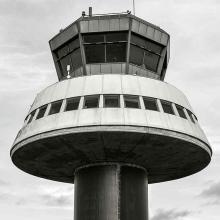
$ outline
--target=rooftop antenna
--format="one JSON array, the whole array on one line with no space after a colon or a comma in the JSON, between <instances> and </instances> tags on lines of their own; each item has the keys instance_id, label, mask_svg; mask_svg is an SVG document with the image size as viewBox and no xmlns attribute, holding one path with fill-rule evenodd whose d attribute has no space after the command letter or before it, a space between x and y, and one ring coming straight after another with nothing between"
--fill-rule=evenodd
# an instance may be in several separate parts
<instances>
[{"instance_id":1,"label":"rooftop antenna","mask_svg":"<svg viewBox=\"0 0 220 220\"><path fill-rule=\"evenodd\" d=\"M133 0L133 12L135 16L135 0Z\"/></svg>"}]
</instances>

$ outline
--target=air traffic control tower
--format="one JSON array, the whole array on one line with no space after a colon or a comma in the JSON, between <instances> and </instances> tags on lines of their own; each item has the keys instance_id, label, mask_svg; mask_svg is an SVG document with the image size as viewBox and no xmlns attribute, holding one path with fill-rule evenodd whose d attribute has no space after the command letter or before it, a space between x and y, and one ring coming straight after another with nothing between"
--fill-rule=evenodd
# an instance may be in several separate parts
<instances>
[{"instance_id":1,"label":"air traffic control tower","mask_svg":"<svg viewBox=\"0 0 220 220\"><path fill-rule=\"evenodd\" d=\"M148 220L148 204L147 185L155 183L173 180L193 174L203 169L209 164L212 153L209 143L199 124L196 115L184 94L180 90L164 81L169 60L170 48L170 36L164 30L129 13L98 15L93 15L90 10L89 16L85 14L51 39L49 42L59 81L40 92L34 101L22 127L17 136L11 150L11 157L14 164L23 171L36 176L57 181L75 184L74 203L74 220Z\"/></svg>"}]
</instances>

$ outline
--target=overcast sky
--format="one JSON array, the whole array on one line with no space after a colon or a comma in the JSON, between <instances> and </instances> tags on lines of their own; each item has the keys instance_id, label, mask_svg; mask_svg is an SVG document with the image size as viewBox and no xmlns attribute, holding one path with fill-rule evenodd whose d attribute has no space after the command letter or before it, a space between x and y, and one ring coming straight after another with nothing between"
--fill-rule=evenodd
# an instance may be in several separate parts
<instances>
[{"instance_id":1,"label":"overcast sky","mask_svg":"<svg viewBox=\"0 0 220 220\"><path fill-rule=\"evenodd\" d=\"M120 12L132 9L132 0L113 0L109 1L99 0L11 0L0 0L0 107L0 219L9 220L13 219L20 220L72 220L73 212L73 185L44 180L27 174L14 167L10 159L9 150L37 93L47 86L57 81L55 70L49 48L48 42L60 29L65 27L81 16L83 10L88 11L88 7L92 5L94 13ZM159 26L171 35L171 57L165 81L174 85L184 92L188 98L210 142L214 152L211 164L201 172L183 179L164 183L160 183L149 186L149 208L151 220L219 220L220 216L220 138L219 134L220 122L220 9L220 0L136 0L136 15Z\"/></svg>"}]
</instances>

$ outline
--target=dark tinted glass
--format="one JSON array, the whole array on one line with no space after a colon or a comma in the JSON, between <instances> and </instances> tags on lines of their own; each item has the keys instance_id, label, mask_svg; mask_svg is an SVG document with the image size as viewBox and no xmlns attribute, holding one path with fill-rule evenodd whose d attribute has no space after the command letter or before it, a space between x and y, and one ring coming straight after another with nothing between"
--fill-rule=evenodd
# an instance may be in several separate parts
<instances>
[{"instance_id":1,"label":"dark tinted glass","mask_svg":"<svg viewBox=\"0 0 220 220\"><path fill-rule=\"evenodd\" d=\"M104 95L104 107L109 107L111 108L120 107L119 95Z\"/></svg>"},{"instance_id":2,"label":"dark tinted glass","mask_svg":"<svg viewBox=\"0 0 220 220\"><path fill-rule=\"evenodd\" d=\"M188 110L187 111L187 112L192 122L195 123L195 121L193 117L191 112Z\"/></svg>"},{"instance_id":3,"label":"dark tinted glass","mask_svg":"<svg viewBox=\"0 0 220 220\"><path fill-rule=\"evenodd\" d=\"M127 41L127 33L109 33L107 34L106 35L106 42L112 42L123 41Z\"/></svg>"},{"instance_id":4,"label":"dark tinted glass","mask_svg":"<svg viewBox=\"0 0 220 220\"><path fill-rule=\"evenodd\" d=\"M133 34L131 36L131 43L135 44L141 47L144 47L145 49L146 41L146 40Z\"/></svg>"},{"instance_id":5,"label":"dark tinted glass","mask_svg":"<svg viewBox=\"0 0 220 220\"><path fill-rule=\"evenodd\" d=\"M139 99L139 98L140 97L136 96L125 95L124 98L124 103L126 108L140 108Z\"/></svg>"},{"instance_id":6,"label":"dark tinted glass","mask_svg":"<svg viewBox=\"0 0 220 220\"><path fill-rule=\"evenodd\" d=\"M126 43L114 43L112 44L107 44L106 47L106 62L125 62L126 58Z\"/></svg>"},{"instance_id":7,"label":"dark tinted glass","mask_svg":"<svg viewBox=\"0 0 220 220\"><path fill-rule=\"evenodd\" d=\"M69 50L70 51L72 51L76 49L77 47L78 49L80 45L79 44L79 39L78 38L72 41L68 44Z\"/></svg>"},{"instance_id":8,"label":"dark tinted glass","mask_svg":"<svg viewBox=\"0 0 220 220\"><path fill-rule=\"evenodd\" d=\"M174 113L172 106L170 102L161 101L162 106L165 113L171 114L175 114Z\"/></svg>"},{"instance_id":9,"label":"dark tinted glass","mask_svg":"<svg viewBox=\"0 0 220 220\"><path fill-rule=\"evenodd\" d=\"M85 43L93 43L104 42L104 35L102 34L87 34L89 35L84 35L83 38Z\"/></svg>"},{"instance_id":10,"label":"dark tinted glass","mask_svg":"<svg viewBox=\"0 0 220 220\"><path fill-rule=\"evenodd\" d=\"M130 62L137 65L141 66L143 63L144 50L138 47L131 45L130 50Z\"/></svg>"},{"instance_id":11,"label":"dark tinted glass","mask_svg":"<svg viewBox=\"0 0 220 220\"><path fill-rule=\"evenodd\" d=\"M71 71L76 69L81 66L82 66L82 62L80 50L79 48L77 49L70 54L71 58L71 65L72 63L71 67Z\"/></svg>"},{"instance_id":12,"label":"dark tinted glass","mask_svg":"<svg viewBox=\"0 0 220 220\"><path fill-rule=\"evenodd\" d=\"M158 107L157 104L156 99L152 98L148 98L144 97L143 99L145 107L145 109L151 110L158 111Z\"/></svg>"},{"instance_id":13,"label":"dark tinted glass","mask_svg":"<svg viewBox=\"0 0 220 220\"><path fill-rule=\"evenodd\" d=\"M156 72L157 71L157 67L159 60L160 57L158 57L160 56L147 51L145 51L144 62L145 68Z\"/></svg>"},{"instance_id":14,"label":"dark tinted glass","mask_svg":"<svg viewBox=\"0 0 220 220\"><path fill-rule=\"evenodd\" d=\"M184 108L178 105L176 105L177 110L179 114L179 116L186 119L186 116L184 112Z\"/></svg>"},{"instance_id":15,"label":"dark tinted glass","mask_svg":"<svg viewBox=\"0 0 220 220\"><path fill-rule=\"evenodd\" d=\"M49 114L50 115L54 114L59 113L62 103L62 99L61 101L58 101L51 104L51 106Z\"/></svg>"},{"instance_id":16,"label":"dark tinted glass","mask_svg":"<svg viewBox=\"0 0 220 220\"><path fill-rule=\"evenodd\" d=\"M79 105L80 98L78 97L76 98L71 98L67 99L67 101L65 111L77 110Z\"/></svg>"},{"instance_id":17,"label":"dark tinted glass","mask_svg":"<svg viewBox=\"0 0 220 220\"><path fill-rule=\"evenodd\" d=\"M45 105L40 108L37 116L36 119L40 119L40 118L44 117L45 112L47 108L47 105Z\"/></svg>"},{"instance_id":18,"label":"dark tinted glass","mask_svg":"<svg viewBox=\"0 0 220 220\"><path fill-rule=\"evenodd\" d=\"M193 114L196 121L198 121L197 117Z\"/></svg>"},{"instance_id":19,"label":"dark tinted glass","mask_svg":"<svg viewBox=\"0 0 220 220\"><path fill-rule=\"evenodd\" d=\"M99 106L99 96L85 96L84 99L84 108L98 108Z\"/></svg>"},{"instance_id":20,"label":"dark tinted glass","mask_svg":"<svg viewBox=\"0 0 220 220\"><path fill-rule=\"evenodd\" d=\"M67 75L67 65L71 65L71 59L70 55L68 55L66 56L60 60L60 64L62 69L62 73L64 77L65 76Z\"/></svg>"},{"instance_id":21,"label":"dark tinted glass","mask_svg":"<svg viewBox=\"0 0 220 220\"><path fill-rule=\"evenodd\" d=\"M101 44L103 45L85 45L85 49L86 61L88 63L101 63L105 62L105 45Z\"/></svg>"},{"instance_id":22,"label":"dark tinted glass","mask_svg":"<svg viewBox=\"0 0 220 220\"><path fill-rule=\"evenodd\" d=\"M30 117L27 123L27 124L31 122L35 114L36 110L34 111L30 114Z\"/></svg>"},{"instance_id":23,"label":"dark tinted glass","mask_svg":"<svg viewBox=\"0 0 220 220\"><path fill-rule=\"evenodd\" d=\"M161 52L163 48L161 45L154 43L150 41L146 41L146 49L155 53L160 54L161 54Z\"/></svg>"},{"instance_id":24,"label":"dark tinted glass","mask_svg":"<svg viewBox=\"0 0 220 220\"><path fill-rule=\"evenodd\" d=\"M68 53L68 48L66 44L65 46L63 46L57 50L57 54L58 58L60 58L64 56Z\"/></svg>"}]
</instances>

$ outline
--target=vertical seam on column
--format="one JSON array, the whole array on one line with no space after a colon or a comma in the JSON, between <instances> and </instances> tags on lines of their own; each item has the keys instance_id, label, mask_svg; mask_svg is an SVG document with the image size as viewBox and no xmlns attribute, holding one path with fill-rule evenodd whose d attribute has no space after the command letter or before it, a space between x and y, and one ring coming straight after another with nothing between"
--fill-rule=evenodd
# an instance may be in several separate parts
<instances>
[{"instance_id":1,"label":"vertical seam on column","mask_svg":"<svg viewBox=\"0 0 220 220\"><path fill-rule=\"evenodd\" d=\"M118 220L120 220L120 215L121 215L120 211L121 205L121 165L119 164L117 164L116 174L117 178L117 184L118 194L117 192L118 198L118 205L117 209L118 213Z\"/></svg>"}]
</instances>

